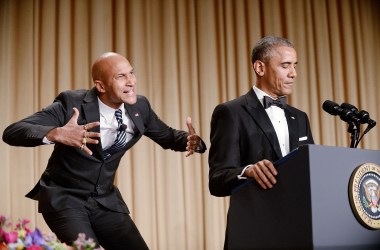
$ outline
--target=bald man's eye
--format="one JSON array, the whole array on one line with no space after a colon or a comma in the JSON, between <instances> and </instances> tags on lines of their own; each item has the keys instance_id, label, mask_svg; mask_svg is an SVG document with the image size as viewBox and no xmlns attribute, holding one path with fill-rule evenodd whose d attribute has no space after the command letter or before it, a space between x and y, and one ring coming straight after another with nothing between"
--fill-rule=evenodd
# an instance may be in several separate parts
<instances>
[{"instance_id":1,"label":"bald man's eye","mask_svg":"<svg viewBox=\"0 0 380 250\"><path fill-rule=\"evenodd\" d=\"M126 77L125 74L118 74L120 75L116 75L115 78L116 80L120 80L125 78Z\"/></svg>"}]
</instances>

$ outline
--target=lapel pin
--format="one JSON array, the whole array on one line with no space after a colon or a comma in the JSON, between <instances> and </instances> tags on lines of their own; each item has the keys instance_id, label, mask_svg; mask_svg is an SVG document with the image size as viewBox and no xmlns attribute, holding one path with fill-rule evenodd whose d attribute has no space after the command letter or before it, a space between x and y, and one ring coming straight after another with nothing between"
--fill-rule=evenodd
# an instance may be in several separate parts
<instances>
[{"instance_id":1,"label":"lapel pin","mask_svg":"<svg viewBox=\"0 0 380 250\"><path fill-rule=\"evenodd\" d=\"M295 117L291 116L291 119L295 119Z\"/></svg>"},{"instance_id":2,"label":"lapel pin","mask_svg":"<svg viewBox=\"0 0 380 250\"><path fill-rule=\"evenodd\" d=\"M138 117L140 115L137 113L136 112L135 117Z\"/></svg>"}]
</instances>

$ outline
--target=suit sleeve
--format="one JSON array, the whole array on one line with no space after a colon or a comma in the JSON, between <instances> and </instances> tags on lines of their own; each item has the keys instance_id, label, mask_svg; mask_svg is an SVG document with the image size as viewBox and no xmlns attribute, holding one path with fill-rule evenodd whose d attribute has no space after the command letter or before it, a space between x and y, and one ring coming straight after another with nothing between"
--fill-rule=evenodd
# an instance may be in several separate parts
<instances>
[{"instance_id":1,"label":"suit sleeve","mask_svg":"<svg viewBox=\"0 0 380 250\"><path fill-rule=\"evenodd\" d=\"M160 119L156 113L152 109L148 100L144 98L146 106L145 108L148 113L148 118L146 122L147 128L144 134L165 149L169 149L182 152L186 151L187 141L188 132L186 131L174 129L170 127ZM205 152L206 146L202 140L202 149L201 153Z\"/></svg>"},{"instance_id":2,"label":"suit sleeve","mask_svg":"<svg viewBox=\"0 0 380 250\"><path fill-rule=\"evenodd\" d=\"M246 180L240 180L236 177L241 173L245 166L241 166L240 153L240 137L239 128L237 124L237 120L234 116L233 112L224 105L218 105L214 110L211 121L211 129L210 138L211 144L209 154L209 189L211 194L217 196L226 196L231 195L231 191Z\"/></svg>"},{"instance_id":3,"label":"suit sleeve","mask_svg":"<svg viewBox=\"0 0 380 250\"><path fill-rule=\"evenodd\" d=\"M49 106L45 108L41 111L35 113L21 120L10 125L4 130L3 135L3 141L12 146L19 146L32 147L40 145L44 145L42 141L45 136L50 130L65 125L66 110L64 106L60 100L63 97L61 93L61 97L57 99Z\"/></svg>"}]
</instances>

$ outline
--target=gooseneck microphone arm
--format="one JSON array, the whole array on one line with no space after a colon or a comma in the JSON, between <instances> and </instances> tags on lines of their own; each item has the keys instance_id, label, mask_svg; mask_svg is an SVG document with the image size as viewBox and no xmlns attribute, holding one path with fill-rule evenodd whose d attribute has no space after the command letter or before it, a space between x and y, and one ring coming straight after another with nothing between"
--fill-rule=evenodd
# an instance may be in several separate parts
<instances>
[{"instance_id":1,"label":"gooseneck microphone arm","mask_svg":"<svg viewBox=\"0 0 380 250\"><path fill-rule=\"evenodd\" d=\"M365 129L363 133L360 137L357 143L358 144L366 133L368 133L372 128L376 126L376 121L375 121L371 119L369 119L367 128Z\"/></svg>"}]
</instances>

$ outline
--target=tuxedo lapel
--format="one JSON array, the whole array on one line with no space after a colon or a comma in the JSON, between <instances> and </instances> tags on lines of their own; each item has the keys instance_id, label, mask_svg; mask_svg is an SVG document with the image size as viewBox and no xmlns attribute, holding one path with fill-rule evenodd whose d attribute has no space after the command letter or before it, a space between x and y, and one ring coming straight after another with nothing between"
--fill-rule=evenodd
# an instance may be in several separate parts
<instances>
[{"instance_id":1,"label":"tuxedo lapel","mask_svg":"<svg viewBox=\"0 0 380 250\"><path fill-rule=\"evenodd\" d=\"M276 132L270 120L268 115L263 107L260 103L256 95L252 89L246 94L247 100L247 102L246 109L249 113L252 118L263 132L263 133L267 138L279 159L282 157L282 153L280 147Z\"/></svg>"}]
</instances>

